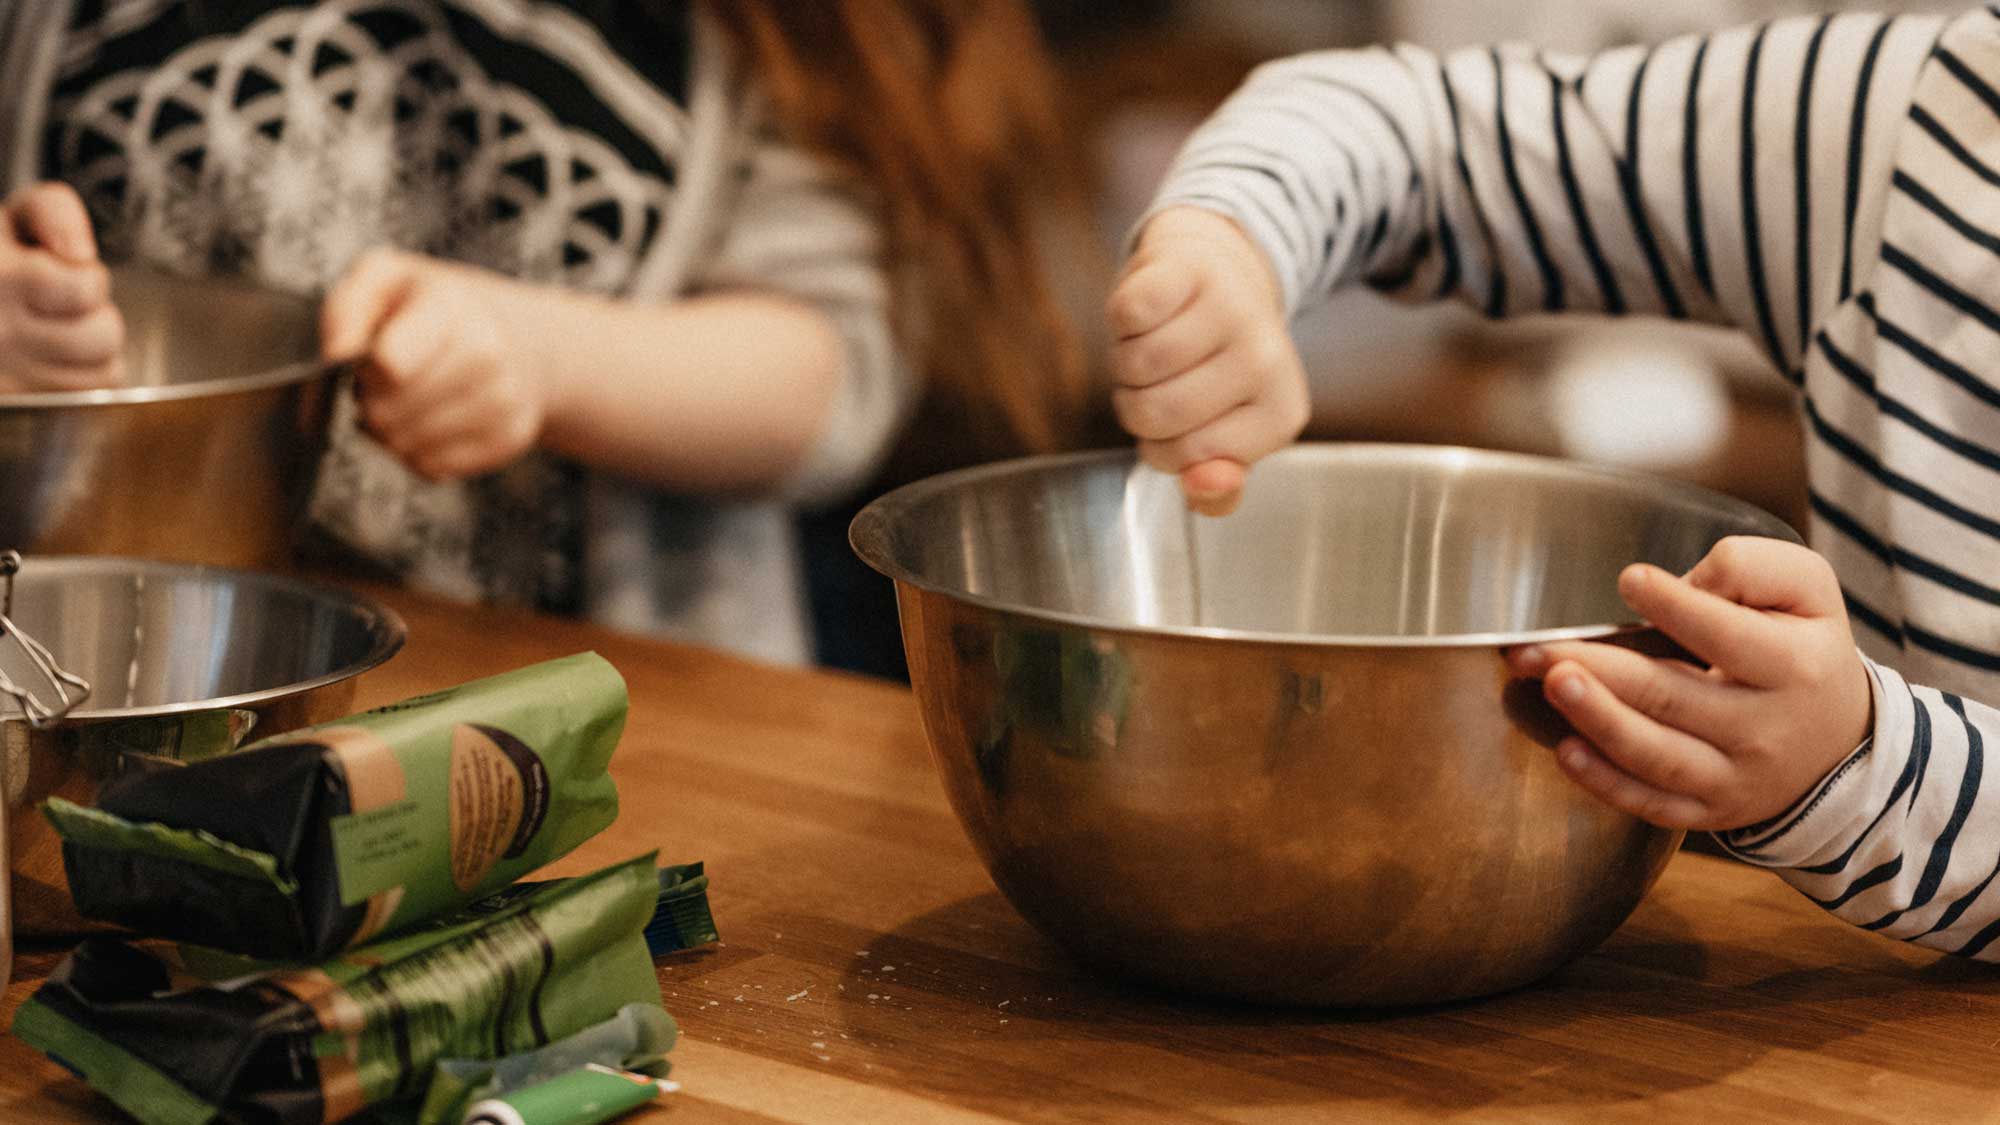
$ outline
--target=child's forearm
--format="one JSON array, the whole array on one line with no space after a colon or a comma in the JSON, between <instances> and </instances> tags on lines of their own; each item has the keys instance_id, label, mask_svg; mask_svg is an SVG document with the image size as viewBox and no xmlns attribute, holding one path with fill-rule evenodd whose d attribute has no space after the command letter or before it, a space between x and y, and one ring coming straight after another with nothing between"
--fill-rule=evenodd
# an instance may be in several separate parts
<instances>
[{"instance_id":1,"label":"child's forearm","mask_svg":"<svg viewBox=\"0 0 2000 1125\"><path fill-rule=\"evenodd\" d=\"M2000 765L1988 756L2000 743L2000 709L1933 689L1911 685L1890 668L1870 664L1875 696L1875 727L1872 742L1774 823L1720 835L1723 845L1750 862L1774 868L1800 892L1848 922L1920 945L1986 960L2000 960L2000 782Z\"/></svg>"},{"instance_id":2,"label":"child's forearm","mask_svg":"<svg viewBox=\"0 0 2000 1125\"><path fill-rule=\"evenodd\" d=\"M378 440L415 472L439 479L481 475L505 466L537 445L604 472L683 493L762 492L797 501L836 497L868 478L900 428L917 388L894 326L876 226L865 201L824 178L816 161L767 151L738 199L727 230L673 299L611 298L403 252L377 249L359 257L323 302L322 343L328 357L359 361L365 423Z\"/></svg>"},{"instance_id":3,"label":"child's forearm","mask_svg":"<svg viewBox=\"0 0 2000 1125\"><path fill-rule=\"evenodd\" d=\"M923 324L922 316L899 315L880 211L870 192L834 166L775 137L763 137L751 157L726 232L694 265L688 286L700 296L681 304L682 315L657 330L692 339L691 347L731 349L726 367L710 367L715 380L703 399L719 424L776 409L786 416L780 432L759 437L757 424L736 432L754 447L722 451L690 480L677 461L671 477L650 477L671 487L752 488L806 503L840 498L870 480L903 428L918 397L923 343L904 329ZM799 411L816 412L815 428L801 446ZM829 357L838 367L830 387L825 382ZM727 458L736 461L732 473L717 475ZM838 358L823 351L829 341L838 344ZM776 395L793 396L787 405L770 400ZM787 464L775 478L769 471L781 461ZM722 445L723 434L701 438Z\"/></svg>"},{"instance_id":4,"label":"child's forearm","mask_svg":"<svg viewBox=\"0 0 2000 1125\"><path fill-rule=\"evenodd\" d=\"M1267 254L1289 310L1310 304L1374 266L1411 260L1433 230L1457 232L1426 212L1437 203L1437 178L1450 159L1436 136L1437 116L1415 66L1386 51L1321 52L1265 64L1189 139L1157 196L1153 212L1184 204L1216 211L1234 220Z\"/></svg>"},{"instance_id":5,"label":"child's forearm","mask_svg":"<svg viewBox=\"0 0 2000 1125\"><path fill-rule=\"evenodd\" d=\"M826 427L849 362L847 344L834 317L798 299L766 292L719 293L659 304L608 300L551 290L537 290L520 314L533 318L533 331L524 331L550 389L542 446L613 474L678 492L744 492L774 488L800 467Z\"/></svg>"},{"instance_id":6,"label":"child's forearm","mask_svg":"<svg viewBox=\"0 0 2000 1125\"><path fill-rule=\"evenodd\" d=\"M1492 315L1561 310L1656 313L1731 323L1750 331L1790 367L1811 327L1854 275L1853 256L1873 254L1874 221L1887 190L1892 139L1940 22L1850 14L1825 20L1800 19L1578 60L1513 49L1463 51L1444 58L1414 49L1317 53L1265 66L1192 138L1161 194L1161 204L1188 203L1224 212L1249 231L1271 257L1294 310L1355 279L1416 299L1455 296Z\"/></svg>"}]
</instances>

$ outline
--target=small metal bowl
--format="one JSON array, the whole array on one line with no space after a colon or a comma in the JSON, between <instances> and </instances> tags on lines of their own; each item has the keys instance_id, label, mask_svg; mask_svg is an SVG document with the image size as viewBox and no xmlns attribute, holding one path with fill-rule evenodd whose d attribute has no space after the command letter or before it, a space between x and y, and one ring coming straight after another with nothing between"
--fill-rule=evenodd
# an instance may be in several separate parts
<instances>
[{"instance_id":1,"label":"small metal bowl","mask_svg":"<svg viewBox=\"0 0 2000 1125\"><path fill-rule=\"evenodd\" d=\"M71 903L56 834L33 808L53 794L90 805L102 780L131 769L164 768L233 750L248 741L349 714L360 675L389 659L405 642L406 628L395 612L364 596L297 579L217 568L103 557L29 557L16 582L10 619L20 631L42 643L64 669L89 681L93 690L83 705L46 729L34 729L9 701L0 700L14 928L16 934L42 936L74 933L85 926ZM19 646L0 648L0 669L21 685L40 685Z\"/></svg>"},{"instance_id":2,"label":"small metal bowl","mask_svg":"<svg viewBox=\"0 0 2000 1125\"><path fill-rule=\"evenodd\" d=\"M260 568L290 567L309 492L324 449L338 381L336 369L319 361L316 303L231 280L180 278L135 265L112 270L112 297L127 322L127 385L76 392L0 394L0 546L33 555L113 555Z\"/></svg>"},{"instance_id":3,"label":"small metal bowl","mask_svg":"<svg viewBox=\"0 0 2000 1125\"><path fill-rule=\"evenodd\" d=\"M1715 493L1634 474L1538 458L1448 448L1352 445L1297 447L1260 463L1237 513L1217 521L1188 516L1173 478L1134 467L1129 454L1039 458L957 472L894 491L861 512L850 533L860 557L895 580L912 680L948 799L999 887L1030 922L1088 963L1175 989L1299 1006L1409 1004L1489 994L1537 979L1601 941L1631 913L1681 839L1595 802L1559 772L1547 748L1563 729L1534 686L1509 679L1501 647L1560 638L1599 638L1654 649L1666 640L1635 621L1615 590L1618 571L1635 560L1683 571L1730 534L1797 538L1776 518Z\"/></svg>"}]
</instances>

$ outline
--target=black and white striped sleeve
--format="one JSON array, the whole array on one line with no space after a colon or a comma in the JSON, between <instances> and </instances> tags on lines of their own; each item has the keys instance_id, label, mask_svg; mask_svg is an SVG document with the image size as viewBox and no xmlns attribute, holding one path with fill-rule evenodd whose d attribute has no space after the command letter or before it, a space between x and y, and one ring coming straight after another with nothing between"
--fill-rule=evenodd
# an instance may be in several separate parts
<instances>
[{"instance_id":1,"label":"black and white striped sleeve","mask_svg":"<svg viewBox=\"0 0 2000 1125\"><path fill-rule=\"evenodd\" d=\"M1835 915L1862 928L1962 956L2000 962L2000 820L1989 812L2000 803L2000 759L1989 768L1986 757L2000 751L2000 710L1950 693L1910 683L1888 666L1869 663L1876 718L1874 738L1773 823L1717 836L1724 847L1749 862L1774 868L1794 888Z\"/></svg>"},{"instance_id":2,"label":"black and white striped sleeve","mask_svg":"<svg viewBox=\"0 0 2000 1125\"><path fill-rule=\"evenodd\" d=\"M1795 369L1814 324L1853 287L1854 258L1872 255L1890 172L1893 138L1941 20L1854 14L1794 19L1576 59L1515 47L1481 48L1441 57L1415 48L1320 52L1266 64L1188 141L1154 207L1189 204L1223 212L1245 228L1272 259L1294 311L1358 280L1417 301L1456 296L1493 316L1559 310L1647 313L1733 324L1753 334L1788 370Z\"/></svg>"}]
</instances>

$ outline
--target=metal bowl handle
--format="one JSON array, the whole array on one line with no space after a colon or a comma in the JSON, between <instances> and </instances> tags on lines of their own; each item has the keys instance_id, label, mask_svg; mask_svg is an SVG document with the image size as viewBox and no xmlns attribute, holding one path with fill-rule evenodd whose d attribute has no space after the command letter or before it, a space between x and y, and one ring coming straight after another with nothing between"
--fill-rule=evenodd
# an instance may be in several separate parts
<instances>
[{"instance_id":1,"label":"metal bowl handle","mask_svg":"<svg viewBox=\"0 0 2000 1125\"><path fill-rule=\"evenodd\" d=\"M43 730L60 721L89 698L92 688L87 681L61 668L44 645L18 628L11 619L14 582L23 562L19 550L0 551L0 643L11 640L54 694L55 706L44 704L30 688L21 685L0 669L0 692L14 699L32 730Z\"/></svg>"}]
</instances>

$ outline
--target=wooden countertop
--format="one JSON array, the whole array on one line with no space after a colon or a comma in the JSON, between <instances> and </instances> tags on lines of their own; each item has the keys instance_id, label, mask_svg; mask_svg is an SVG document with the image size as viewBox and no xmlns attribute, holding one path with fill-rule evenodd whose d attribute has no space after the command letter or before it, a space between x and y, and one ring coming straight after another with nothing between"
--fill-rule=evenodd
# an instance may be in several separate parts
<instances>
[{"instance_id":1,"label":"wooden countertop","mask_svg":"<svg viewBox=\"0 0 2000 1125\"><path fill-rule=\"evenodd\" d=\"M1028 928L993 888L947 808L928 761L912 699L896 686L815 672L772 669L526 614L471 610L377 590L406 614L413 638L405 652L363 682L361 704L380 703L587 648L603 652L630 681L630 725L615 762L625 809L615 826L558 867L574 873L657 847L670 861L707 860L722 945L660 961L663 1000L684 1031L672 1059L684 1090L642 1120L689 1122L1236 1121L1465 1121L1944 1122L2000 1116L2000 970L1948 960L1834 922L1770 876L1706 855L1682 853L1631 921L1599 949L1543 984L1487 1001L1397 1013L1302 1013L1208 1004L1151 993L1087 976ZM108 1103L11 1036L0 1039L0 1121L115 1121ZM0 1010L6 1020L62 953L28 949Z\"/></svg>"}]
</instances>

